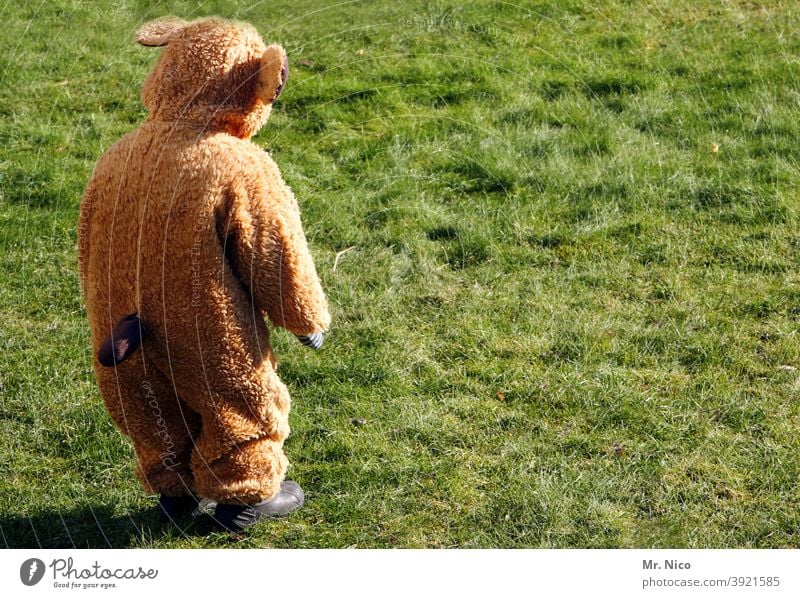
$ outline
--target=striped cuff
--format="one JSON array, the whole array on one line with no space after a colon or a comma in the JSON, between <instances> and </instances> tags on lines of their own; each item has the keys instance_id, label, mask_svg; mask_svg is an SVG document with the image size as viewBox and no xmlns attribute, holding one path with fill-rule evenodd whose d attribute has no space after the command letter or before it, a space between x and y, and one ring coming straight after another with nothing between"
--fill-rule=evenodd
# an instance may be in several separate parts
<instances>
[{"instance_id":1,"label":"striped cuff","mask_svg":"<svg viewBox=\"0 0 800 598\"><path fill-rule=\"evenodd\" d=\"M310 347L314 349L320 349L323 344L324 340L324 333L320 332L316 332L309 335L297 335L298 340L304 345Z\"/></svg>"}]
</instances>

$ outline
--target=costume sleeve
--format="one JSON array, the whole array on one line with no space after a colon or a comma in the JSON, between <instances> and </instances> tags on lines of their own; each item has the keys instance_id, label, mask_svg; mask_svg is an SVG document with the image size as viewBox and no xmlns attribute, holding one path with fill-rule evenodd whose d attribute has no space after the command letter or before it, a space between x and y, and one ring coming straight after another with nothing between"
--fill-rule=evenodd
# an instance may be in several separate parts
<instances>
[{"instance_id":1,"label":"costume sleeve","mask_svg":"<svg viewBox=\"0 0 800 598\"><path fill-rule=\"evenodd\" d=\"M321 286L302 226L299 210L290 189L280 180L268 177L243 177L229 189L223 203L222 214L217 216L218 233L237 277L250 292L255 305L266 313L271 321L297 335L310 335L327 331L330 321L327 300Z\"/></svg>"}]
</instances>

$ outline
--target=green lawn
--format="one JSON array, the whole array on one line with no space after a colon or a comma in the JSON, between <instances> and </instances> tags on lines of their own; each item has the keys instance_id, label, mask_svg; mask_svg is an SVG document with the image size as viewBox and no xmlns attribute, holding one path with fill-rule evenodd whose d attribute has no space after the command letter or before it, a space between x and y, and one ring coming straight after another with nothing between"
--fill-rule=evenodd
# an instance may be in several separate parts
<instances>
[{"instance_id":1,"label":"green lawn","mask_svg":"<svg viewBox=\"0 0 800 598\"><path fill-rule=\"evenodd\" d=\"M0 546L186 547L797 547L800 524L800 230L798 200L800 145L800 7L793 1L757 3L736 0L471 2L319 2L315 0L217 3L94 2L6 3L0 10L0 440ZM159 528L133 473L133 450L105 413L92 373L89 338L76 267L76 219L81 194L99 154L144 118L138 90L160 51L134 45L131 34L143 20L172 13L186 18L214 14L249 21L288 50L293 77L256 142L270 149L302 204L304 222L332 308L335 326L322 352L310 352L282 330L274 335L282 375L293 395L290 475L307 490L307 506L297 514L237 538L211 532L203 518L179 528Z\"/></svg>"}]
</instances>

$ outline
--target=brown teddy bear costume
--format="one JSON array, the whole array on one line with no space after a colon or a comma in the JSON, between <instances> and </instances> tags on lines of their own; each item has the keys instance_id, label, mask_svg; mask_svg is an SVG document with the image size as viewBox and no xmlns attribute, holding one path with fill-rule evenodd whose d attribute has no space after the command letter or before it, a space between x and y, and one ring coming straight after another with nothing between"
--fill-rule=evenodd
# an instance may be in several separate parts
<instances>
[{"instance_id":1,"label":"brown teddy bear costume","mask_svg":"<svg viewBox=\"0 0 800 598\"><path fill-rule=\"evenodd\" d=\"M194 508L199 496L218 502L217 515L227 527L243 527L264 516L281 515L300 506L304 498L298 485L283 480L288 462L281 447L289 432L290 396L278 376L264 315L317 349L330 322L327 304L302 230L298 204L271 157L249 140L265 122L289 72L284 50L276 45L266 47L253 27L216 19L194 21L162 20L147 24L137 33L137 41L144 46L166 46L157 64L143 86L142 99L150 113L145 123L112 146L97 164L82 201L78 226L80 271L96 357L94 365L101 393L114 421L133 441L138 460L137 474L146 490L160 493L162 514L172 518Z\"/></svg>"}]
</instances>

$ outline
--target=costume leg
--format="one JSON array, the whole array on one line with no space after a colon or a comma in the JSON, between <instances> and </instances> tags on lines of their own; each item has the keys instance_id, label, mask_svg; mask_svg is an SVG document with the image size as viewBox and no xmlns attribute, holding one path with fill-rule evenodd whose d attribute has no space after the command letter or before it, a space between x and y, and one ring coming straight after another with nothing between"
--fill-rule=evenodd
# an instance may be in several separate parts
<instances>
[{"instance_id":1,"label":"costume leg","mask_svg":"<svg viewBox=\"0 0 800 598\"><path fill-rule=\"evenodd\" d=\"M224 503L254 504L278 494L289 462L283 452L283 444L289 433L288 417L290 406L289 392L269 363L259 370L258 377L247 386L247 397L241 397L243 390L230 397L214 396L202 413L203 423L202 432L193 452L191 463L197 493L201 496Z\"/></svg>"},{"instance_id":2,"label":"costume leg","mask_svg":"<svg viewBox=\"0 0 800 598\"><path fill-rule=\"evenodd\" d=\"M115 367L104 367L96 365L97 376L101 392L110 415L120 430L132 439L138 461L136 473L146 491L171 496L184 496L194 492L194 481L190 466L190 458L195 439L200 433L200 417L177 396L171 382L151 363L145 362L145 356L141 352Z\"/></svg>"}]
</instances>

